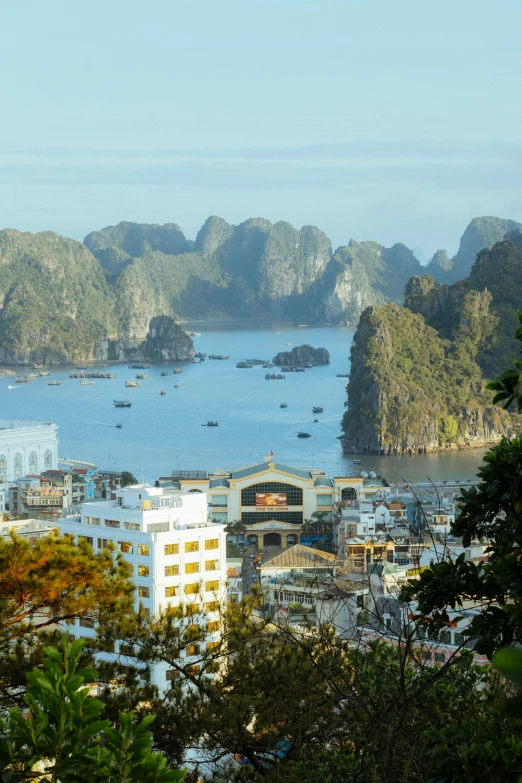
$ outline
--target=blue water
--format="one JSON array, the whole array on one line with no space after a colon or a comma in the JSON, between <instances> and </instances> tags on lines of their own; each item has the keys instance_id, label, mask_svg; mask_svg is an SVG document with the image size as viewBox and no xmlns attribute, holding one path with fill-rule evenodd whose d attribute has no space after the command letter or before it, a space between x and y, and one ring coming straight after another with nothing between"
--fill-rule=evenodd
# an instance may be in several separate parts
<instances>
[{"instance_id":1,"label":"blue water","mask_svg":"<svg viewBox=\"0 0 522 783\"><path fill-rule=\"evenodd\" d=\"M97 364L95 370L116 372L117 379L97 379L95 386L81 386L79 380L69 378L70 368L51 368L50 378L38 378L9 391L14 377L0 378L0 418L52 420L59 425L59 456L91 461L106 469L128 470L150 482L175 470L206 470L238 467L260 461L273 450L276 460L298 467L320 467L332 475L374 469L392 480L394 472L410 481L430 475L434 480L471 477L484 452L480 451L424 456L393 462L393 458L359 457L364 465L354 467L352 458L344 456L337 438L344 409L346 378L337 378L335 374L348 372L350 347L355 329L346 327L302 328L284 325L250 328L194 325L202 336L193 338L197 351L230 355L226 361L206 360L203 364L177 363L151 366L139 388L125 388L124 380L133 379L140 370L130 370L127 365ZM331 365L310 369L303 373L287 374L284 381L266 381L264 368L237 369L234 364L246 358L272 359L279 350L292 350L285 343L325 346L330 352ZM132 409L114 409L113 399L131 400ZM299 429L313 433L310 439L297 439ZM220 426L210 429L200 425L215 418ZM47 386L51 378L63 381L60 387ZM324 412L314 417L312 406L323 406ZM181 375L171 374L176 364L184 369ZM161 370L170 369L169 377L160 377ZM279 403L288 402L288 408L280 409ZM166 389L167 396L160 396L160 389Z\"/></svg>"}]
</instances>

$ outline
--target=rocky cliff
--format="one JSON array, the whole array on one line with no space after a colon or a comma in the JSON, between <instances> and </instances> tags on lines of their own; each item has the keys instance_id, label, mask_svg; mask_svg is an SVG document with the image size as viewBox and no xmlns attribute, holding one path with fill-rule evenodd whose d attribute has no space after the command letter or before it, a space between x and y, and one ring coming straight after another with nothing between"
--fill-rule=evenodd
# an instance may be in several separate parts
<instances>
[{"instance_id":1,"label":"rocky cliff","mask_svg":"<svg viewBox=\"0 0 522 783\"><path fill-rule=\"evenodd\" d=\"M476 446L498 440L512 426L509 415L490 404L491 396L485 389L485 380L475 359L476 349L466 344L458 346L440 336L420 315L390 303L384 307L370 307L363 313L352 345L350 379L348 385L348 407L343 419L343 447L346 453L365 452L381 454L404 453L414 454L440 450Z\"/></svg>"},{"instance_id":2,"label":"rocky cliff","mask_svg":"<svg viewBox=\"0 0 522 783\"><path fill-rule=\"evenodd\" d=\"M147 337L141 344L139 348L139 354L144 358L154 362L173 361L192 361L194 357L194 345L189 335L169 316L162 315L156 317L151 320Z\"/></svg>"},{"instance_id":3,"label":"rocky cliff","mask_svg":"<svg viewBox=\"0 0 522 783\"><path fill-rule=\"evenodd\" d=\"M273 359L273 363L279 366L290 365L301 365L310 362L317 365L330 364L330 356L328 351L325 347L314 348L307 344L295 347L290 351L279 352Z\"/></svg>"}]
</instances>

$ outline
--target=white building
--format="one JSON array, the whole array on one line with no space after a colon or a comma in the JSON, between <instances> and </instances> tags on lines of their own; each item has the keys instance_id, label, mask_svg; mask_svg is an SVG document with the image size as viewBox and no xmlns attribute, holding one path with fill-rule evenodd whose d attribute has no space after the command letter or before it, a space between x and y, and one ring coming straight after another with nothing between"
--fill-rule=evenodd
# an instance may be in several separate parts
<instances>
[{"instance_id":1,"label":"white building","mask_svg":"<svg viewBox=\"0 0 522 783\"><path fill-rule=\"evenodd\" d=\"M223 525L208 521L207 497L205 493L189 493L178 490L157 488L144 484L117 490L115 500L98 501L81 504L81 518L59 519L61 531L72 534L77 538L86 538L96 551L105 547L107 541L111 541L133 567L133 580L136 587L136 609L141 604L146 615L155 615L168 605L191 604L198 621L205 624L207 635L204 642L186 649L184 656L197 665L197 659L204 646L214 645L220 635L219 609L226 596L226 534ZM169 670L166 662L152 665L152 683L165 690L177 674ZM70 629L76 636L95 636L91 621L77 621L76 630ZM104 655L109 659L118 653Z\"/></svg>"},{"instance_id":2,"label":"white building","mask_svg":"<svg viewBox=\"0 0 522 783\"><path fill-rule=\"evenodd\" d=\"M0 420L0 484L14 481L28 474L37 474L50 469L56 469L58 465L58 448L57 425L51 422L41 422L26 420Z\"/></svg>"}]
</instances>

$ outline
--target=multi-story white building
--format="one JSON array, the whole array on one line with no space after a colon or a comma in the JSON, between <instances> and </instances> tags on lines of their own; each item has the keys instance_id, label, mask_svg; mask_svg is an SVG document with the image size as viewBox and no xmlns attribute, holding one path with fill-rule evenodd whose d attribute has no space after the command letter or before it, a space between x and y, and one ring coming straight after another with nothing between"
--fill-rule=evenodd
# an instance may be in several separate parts
<instances>
[{"instance_id":1,"label":"multi-story white building","mask_svg":"<svg viewBox=\"0 0 522 783\"><path fill-rule=\"evenodd\" d=\"M26 420L0 420L0 484L14 481L28 474L37 474L43 471L58 468L58 448L57 425L51 422L41 422Z\"/></svg>"},{"instance_id":2,"label":"multi-story white building","mask_svg":"<svg viewBox=\"0 0 522 783\"><path fill-rule=\"evenodd\" d=\"M226 535L223 525L210 522L206 493L193 493L172 489L157 488L145 484L130 486L116 491L116 499L96 501L82 504L80 517L59 520L61 530L88 541L96 551L102 550L109 540L133 567L133 580L136 587L136 609L141 605L145 615L155 615L168 605L191 604L198 622L204 623L206 631L205 640L186 649L184 655L197 666L198 655L203 651L203 646L215 645L220 633L220 606L226 597ZM164 662L152 665L152 683L165 690L176 675ZM91 621L77 621L76 630L70 629L77 636L95 636ZM104 653L104 657L110 658L124 651L116 650L114 654Z\"/></svg>"}]
</instances>

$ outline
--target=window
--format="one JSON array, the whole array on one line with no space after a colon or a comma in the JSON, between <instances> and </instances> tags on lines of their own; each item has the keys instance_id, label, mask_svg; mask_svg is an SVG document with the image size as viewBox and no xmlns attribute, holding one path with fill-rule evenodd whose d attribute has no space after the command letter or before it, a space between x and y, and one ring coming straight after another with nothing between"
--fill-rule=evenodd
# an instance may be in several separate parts
<instances>
[{"instance_id":1,"label":"window","mask_svg":"<svg viewBox=\"0 0 522 783\"><path fill-rule=\"evenodd\" d=\"M210 502L212 506L216 507L226 507L227 505L227 500L228 500L226 495L215 495L210 498Z\"/></svg>"},{"instance_id":2,"label":"window","mask_svg":"<svg viewBox=\"0 0 522 783\"><path fill-rule=\"evenodd\" d=\"M303 501L303 492L301 488L296 486L280 482L265 482L252 485L243 489L241 493L241 506L256 506L256 495L259 493L274 493L278 494L283 493L287 495L287 505L302 505ZM266 519L266 512L263 517Z\"/></svg>"},{"instance_id":3,"label":"window","mask_svg":"<svg viewBox=\"0 0 522 783\"><path fill-rule=\"evenodd\" d=\"M341 499L344 501L349 501L356 500L357 496L356 490L351 487L347 487L341 490Z\"/></svg>"},{"instance_id":4,"label":"window","mask_svg":"<svg viewBox=\"0 0 522 783\"><path fill-rule=\"evenodd\" d=\"M168 532L170 528L170 525L168 521L165 522L153 523L147 525L147 532Z\"/></svg>"},{"instance_id":5,"label":"window","mask_svg":"<svg viewBox=\"0 0 522 783\"><path fill-rule=\"evenodd\" d=\"M7 480L7 461L5 456L4 455L0 455L0 483L8 481Z\"/></svg>"},{"instance_id":6,"label":"window","mask_svg":"<svg viewBox=\"0 0 522 783\"><path fill-rule=\"evenodd\" d=\"M193 665L189 667L188 668L188 673L192 675L195 675L200 672L201 667L199 666L201 665Z\"/></svg>"},{"instance_id":7,"label":"window","mask_svg":"<svg viewBox=\"0 0 522 783\"><path fill-rule=\"evenodd\" d=\"M107 547L110 543L113 543L108 539L97 538L97 545L99 549L103 549Z\"/></svg>"},{"instance_id":8,"label":"window","mask_svg":"<svg viewBox=\"0 0 522 783\"><path fill-rule=\"evenodd\" d=\"M446 656L442 653L435 653L434 658L435 656L435 662L438 663L444 664L446 661Z\"/></svg>"},{"instance_id":9,"label":"window","mask_svg":"<svg viewBox=\"0 0 522 783\"><path fill-rule=\"evenodd\" d=\"M431 652L427 651L424 651L423 653L423 657L425 661L431 661Z\"/></svg>"},{"instance_id":10,"label":"window","mask_svg":"<svg viewBox=\"0 0 522 783\"><path fill-rule=\"evenodd\" d=\"M455 631L454 636L454 644L459 646L463 644L464 644L465 638L463 634Z\"/></svg>"},{"instance_id":11,"label":"window","mask_svg":"<svg viewBox=\"0 0 522 783\"><path fill-rule=\"evenodd\" d=\"M175 576L179 575L180 569L179 565L172 565L168 566L165 566L165 575L166 577Z\"/></svg>"},{"instance_id":12,"label":"window","mask_svg":"<svg viewBox=\"0 0 522 783\"><path fill-rule=\"evenodd\" d=\"M108 527L116 528L120 528L120 522L116 520L113 520L107 519L105 520L104 521L104 525Z\"/></svg>"},{"instance_id":13,"label":"window","mask_svg":"<svg viewBox=\"0 0 522 783\"><path fill-rule=\"evenodd\" d=\"M191 542L186 542L185 545L185 551L186 553L197 552L199 551L199 541L195 541Z\"/></svg>"},{"instance_id":14,"label":"window","mask_svg":"<svg viewBox=\"0 0 522 783\"><path fill-rule=\"evenodd\" d=\"M440 641L445 644L451 644L451 632L449 631L442 631L440 634Z\"/></svg>"},{"instance_id":15,"label":"window","mask_svg":"<svg viewBox=\"0 0 522 783\"><path fill-rule=\"evenodd\" d=\"M333 497L330 493L329 495L325 494L319 494L321 495L317 495L317 505L318 507L323 506L329 506L333 505Z\"/></svg>"},{"instance_id":16,"label":"window","mask_svg":"<svg viewBox=\"0 0 522 783\"><path fill-rule=\"evenodd\" d=\"M185 573L199 573L200 569L200 564L196 562L197 563L186 563L185 566Z\"/></svg>"},{"instance_id":17,"label":"window","mask_svg":"<svg viewBox=\"0 0 522 783\"><path fill-rule=\"evenodd\" d=\"M219 570L220 566L219 565L219 560L208 560L210 561L205 561L205 571L212 571Z\"/></svg>"},{"instance_id":18,"label":"window","mask_svg":"<svg viewBox=\"0 0 522 783\"><path fill-rule=\"evenodd\" d=\"M149 566L139 565L138 568L138 576L143 577L149 577L150 575L150 570Z\"/></svg>"},{"instance_id":19,"label":"window","mask_svg":"<svg viewBox=\"0 0 522 783\"><path fill-rule=\"evenodd\" d=\"M124 522L123 525L124 529L134 531L140 531L141 529L140 524L136 523Z\"/></svg>"},{"instance_id":20,"label":"window","mask_svg":"<svg viewBox=\"0 0 522 783\"><path fill-rule=\"evenodd\" d=\"M122 541L118 541L117 544L117 548L120 552L128 554L133 554L133 546L131 543Z\"/></svg>"},{"instance_id":21,"label":"window","mask_svg":"<svg viewBox=\"0 0 522 783\"><path fill-rule=\"evenodd\" d=\"M219 523L226 524L228 520L228 516L227 512L221 512L213 511L212 514L212 521L216 523Z\"/></svg>"},{"instance_id":22,"label":"window","mask_svg":"<svg viewBox=\"0 0 522 783\"><path fill-rule=\"evenodd\" d=\"M138 588L138 593L139 597L148 598L150 597L150 588L145 586L140 585Z\"/></svg>"},{"instance_id":23,"label":"window","mask_svg":"<svg viewBox=\"0 0 522 783\"><path fill-rule=\"evenodd\" d=\"M205 611L208 612L218 611L220 607L220 605L219 601L212 601L210 602L206 602L205 605Z\"/></svg>"},{"instance_id":24,"label":"window","mask_svg":"<svg viewBox=\"0 0 522 783\"><path fill-rule=\"evenodd\" d=\"M144 544L139 544L137 548L137 554L143 556L149 556L149 546Z\"/></svg>"},{"instance_id":25,"label":"window","mask_svg":"<svg viewBox=\"0 0 522 783\"><path fill-rule=\"evenodd\" d=\"M200 612L201 611L200 606L199 604L193 603L191 604L187 604L185 607L185 616L190 617Z\"/></svg>"},{"instance_id":26,"label":"window","mask_svg":"<svg viewBox=\"0 0 522 783\"><path fill-rule=\"evenodd\" d=\"M14 478L17 479L22 477L22 458L21 454L17 453L14 458Z\"/></svg>"},{"instance_id":27,"label":"window","mask_svg":"<svg viewBox=\"0 0 522 783\"><path fill-rule=\"evenodd\" d=\"M80 535L78 537L78 541L85 541L92 546L93 546L93 541L95 540L91 537Z\"/></svg>"},{"instance_id":28,"label":"window","mask_svg":"<svg viewBox=\"0 0 522 783\"><path fill-rule=\"evenodd\" d=\"M174 597L179 596L180 592L179 585L173 585L175 586L171 586L165 587L165 597Z\"/></svg>"},{"instance_id":29,"label":"window","mask_svg":"<svg viewBox=\"0 0 522 783\"><path fill-rule=\"evenodd\" d=\"M92 525L99 526L100 524L100 518L95 518L86 516L85 518L84 516L84 523L88 525Z\"/></svg>"},{"instance_id":30,"label":"window","mask_svg":"<svg viewBox=\"0 0 522 783\"><path fill-rule=\"evenodd\" d=\"M187 645L186 650L186 655L187 657L195 655L199 655L200 651L200 645L198 644L194 644L190 645Z\"/></svg>"},{"instance_id":31,"label":"window","mask_svg":"<svg viewBox=\"0 0 522 783\"><path fill-rule=\"evenodd\" d=\"M206 651L211 651L219 646L219 642L217 641L212 641L214 642L210 642L206 643Z\"/></svg>"},{"instance_id":32,"label":"window","mask_svg":"<svg viewBox=\"0 0 522 783\"><path fill-rule=\"evenodd\" d=\"M115 645L114 641L105 639L98 639L98 649L103 652L108 652L113 653L115 650Z\"/></svg>"},{"instance_id":33,"label":"window","mask_svg":"<svg viewBox=\"0 0 522 783\"><path fill-rule=\"evenodd\" d=\"M52 469L53 465L53 456L51 450L50 451L49 449L45 451L44 458L44 464L46 469Z\"/></svg>"},{"instance_id":34,"label":"window","mask_svg":"<svg viewBox=\"0 0 522 783\"><path fill-rule=\"evenodd\" d=\"M287 522L291 524L303 524L303 512L284 512L270 511L270 520L277 521ZM249 525L260 521L267 522L267 512L243 512L241 515L241 520L244 524Z\"/></svg>"},{"instance_id":35,"label":"window","mask_svg":"<svg viewBox=\"0 0 522 783\"><path fill-rule=\"evenodd\" d=\"M143 617L148 619L149 617L150 619L150 609L145 607L140 607L139 614Z\"/></svg>"},{"instance_id":36,"label":"window","mask_svg":"<svg viewBox=\"0 0 522 783\"><path fill-rule=\"evenodd\" d=\"M81 617L79 623L81 627L94 629L95 626L94 619L87 617Z\"/></svg>"},{"instance_id":37,"label":"window","mask_svg":"<svg viewBox=\"0 0 522 783\"><path fill-rule=\"evenodd\" d=\"M164 548L164 554L167 555L175 555L179 554L179 544L167 544Z\"/></svg>"},{"instance_id":38,"label":"window","mask_svg":"<svg viewBox=\"0 0 522 783\"><path fill-rule=\"evenodd\" d=\"M124 655L133 656L135 651L134 650L134 646L132 645L127 644L123 643L120 643L119 650L120 648L120 654Z\"/></svg>"},{"instance_id":39,"label":"window","mask_svg":"<svg viewBox=\"0 0 522 783\"><path fill-rule=\"evenodd\" d=\"M206 592L215 592L219 590L219 580L213 580L209 581L205 581L205 588Z\"/></svg>"},{"instance_id":40,"label":"window","mask_svg":"<svg viewBox=\"0 0 522 783\"><path fill-rule=\"evenodd\" d=\"M190 583L185 585L185 594L196 594L200 592L200 584L198 583Z\"/></svg>"},{"instance_id":41,"label":"window","mask_svg":"<svg viewBox=\"0 0 522 783\"><path fill-rule=\"evenodd\" d=\"M215 632L219 630L219 622L217 621L210 621L212 622L207 622L206 627L207 633L211 633Z\"/></svg>"},{"instance_id":42,"label":"window","mask_svg":"<svg viewBox=\"0 0 522 783\"><path fill-rule=\"evenodd\" d=\"M180 676L180 672L175 669L171 669L166 671L166 680L168 681L172 681L178 679Z\"/></svg>"},{"instance_id":43,"label":"window","mask_svg":"<svg viewBox=\"0 0 522 783\"><path fill-rule=\"evenodd\" d=\"M205 551L217 549L219 548L219 539L215 538L217 539L211 539L205 540Z\"/></svg>"},{"instance_id":44,"label":"window","mask_svg":"<svg viewBox=\"0 0 522 783\"><path fill-rule=\"evenodd\" d=\"M38 460L37 455L35 451L32 451L29 456L29 473L34 474L38 472Z\"/></svg>"}]
</instances>

